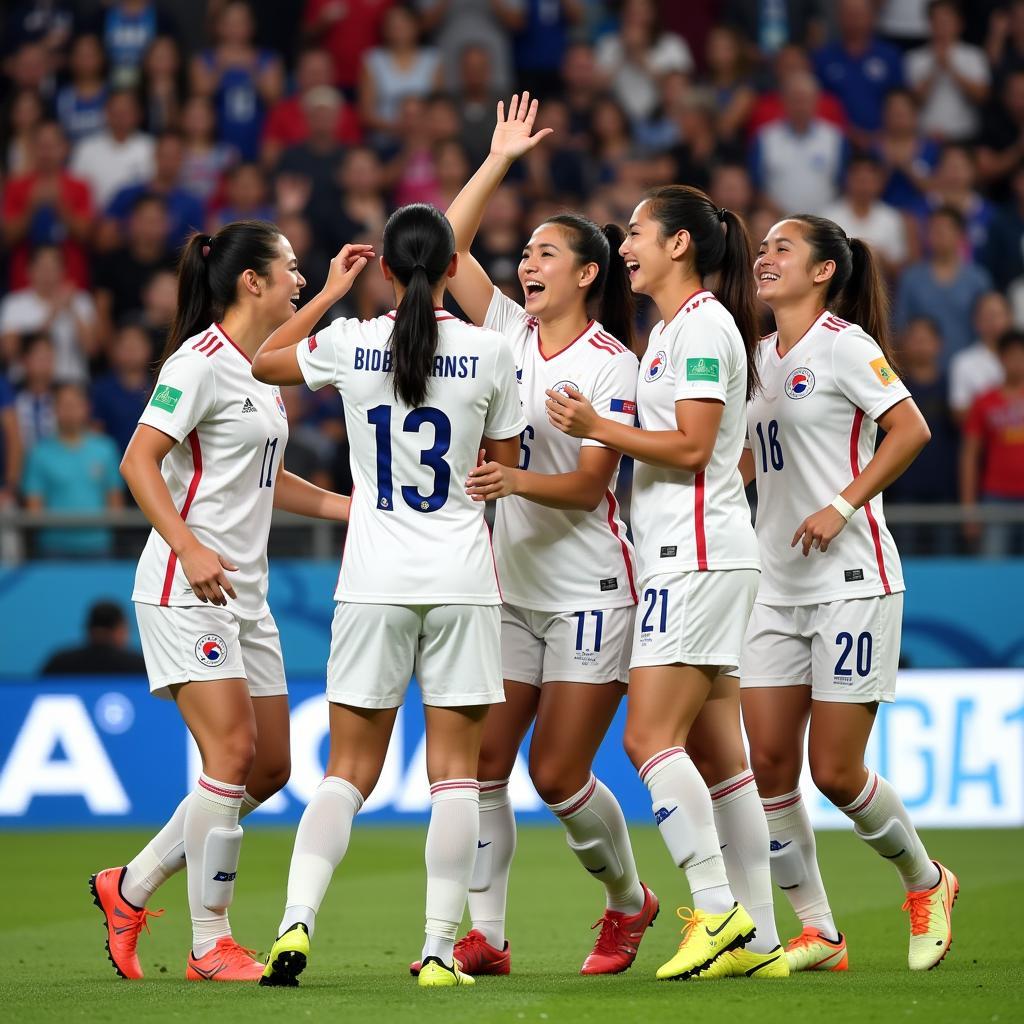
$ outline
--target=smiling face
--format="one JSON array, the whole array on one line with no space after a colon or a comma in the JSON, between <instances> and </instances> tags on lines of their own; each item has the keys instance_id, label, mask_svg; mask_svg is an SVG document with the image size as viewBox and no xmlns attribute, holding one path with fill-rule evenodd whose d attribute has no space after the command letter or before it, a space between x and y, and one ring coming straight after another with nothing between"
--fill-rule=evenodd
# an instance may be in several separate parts
<instances>
[{"instance_id":1,"label":"smiling face","mask_svg":"<svg viewBox=\"0 0 1024 1024\"><path fill-rule=\"evenodd\" d=\"M543 321L565 313L573 304L586 301L587 290L597 275L598 269L596 262L581 265L571 246L566 229L559 225L547 223L537 227L524 249L518 270L519 280L524 292L526 311Z\"/></svg>"},{"instance_id":2,"label":"smiling face","mask_svg":"<svg viewBox=\"0 0 1024 1024\"><path fill-rule=\"evenodd\" d=\"M278 235L278 254L271 263L265 278L260 279L258 275L254 275L260 301L266 312L267 317L278 325L289 319L296 313L300 290L307 284L298 267L296 257L290 241L282 235ZM251 272L247 270L244 278Z\"/></svg>"},{"instance_id":3,"label":"smiling face","mask_svg":"<svg viewBox=\"0 0 1024 1024\"><path fill-rule=\"evenodd\" d=\"M760 245L758 255L754 263L754 272L758 298L772 308L803 299L815 288L827 282L835 271L835 264L831 260L816 264L812 262L811 248L805 237L803 225L799 221L783 220L774 225Z\"/></svg>"},{"instance_id":4,"label":"smiling face","mask_svg":"<svg viewBox=\"0 0 1024 1024\"><path fill-rule=\"evenodd\" d=\"M649 203L646 199L640 203L633 212L626 237L618 251L625 261L632 291L641 294L653 295L676 272L689 246L690 238L688 231L681 231L667 237L663 236L661 223L650 214Z\"/></svg>"}]
</instances>

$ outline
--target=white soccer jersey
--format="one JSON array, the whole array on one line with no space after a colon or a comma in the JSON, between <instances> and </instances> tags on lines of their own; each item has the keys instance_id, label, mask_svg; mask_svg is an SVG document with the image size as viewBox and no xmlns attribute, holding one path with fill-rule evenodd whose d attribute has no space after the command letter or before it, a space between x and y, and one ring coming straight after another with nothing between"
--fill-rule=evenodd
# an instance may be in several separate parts
<instances>
[{"instance_id":1,"label":"white soccer jersey","mask_svg":"<svg viewBox=\"0 0 1024 1024\"><path fill-rule=\"evenodd\" d=\"M394 326L393 313L367 321L339 319L298 346L298 362L306 382L313 391L333 384L343 397L354 485L349 525L335 599L352 603L497 605L501 603L483 505L467 496L464 483L477 461L482 436L502 440L519 434L526 426L517 391L514 361L507 342L496 333L471 326L438 309L439 339L425 406L412 410L393 394L390 339Z\"/></svg>"},{"instance_id":2,"label":"white soccer jersey","mask_svg":"<svg viewBox=\"0 0 1024 1024\"><path fill-rule=\"evenodd\" d=\"M641 360L637 389L639 424L648 430L677 430L676 402L688 399L715 399L725 404L710 463L701 473L661 468L635 461L632 520L642 583L661 573L761 567L738 464L744 441L747 370L744 343L730 314L707 289L690 296L667 325L661 321L651 332L647 351Z\"/></svg>"},{"instance_id":3,"label":"white soccer jersey","mask_svg":"<svg viewBox=\"0 0 1024 1024\"><path fill-rule=\"evenodd\" d=\"M238 572L226 572L238 597L227 604L241 618L257 618L265 613L268 584L267 546L276 480L282 467L288 436L287 412L278 388L254 380L249 358L216 323L206 331L185 341L162 367L154 392L139 421L157 429L178 441L161 463L161 473L177 509L198 540L238 567ZM192 591L173 552L156 530L152 530L139 562L132 601L176 607L202 604Z\"/></svg>"},{"instance_id":4,"label":"white soccer jersey","mask_svg":"<svg viewBox=\"0 0 1024 1024\"><path fill-rule=\"evenodd\" d=\"M614 493L617 470L601 503L595 511L553 509L514 495L497 502L494 543L504 600L511 605L537 611L560 611L619 607L636 603L635 556L619 514ZM632 425L635 421L637 358L593 320L570 346L548 359L541 353L539 323L518 304L495 288L484 325L500 332L511 342L527 424L522 436L520 468L544 474L568 473L577 470L581 446L599 446L597 441L573 438L548 423L545 391L573 387L589 399L600 415Z\"/></svg>"},{"instance_id":5,"label":"white soccer jersey","mask_svg":"<svg viewBox=\"0 0 1024 1024\"><path fill-rule=\"evenodd\" d=\"M813 550L805 559L800 546L791 547L792 536L805 518L828 505L847 486L874 454L878 417L910 394L889 367L877 343L861 329L823 311L797 344L781 359L778 354L776 333L763 339L759 348L759 371L763 388L748 405L748 440L754 457L758 498L756 532L761 548L763 574L757 601L762 604L791 606L881 595L905 590L899 556L885 522L880 494L858 510L824 554Z\"/></svg>"}]
</instances>

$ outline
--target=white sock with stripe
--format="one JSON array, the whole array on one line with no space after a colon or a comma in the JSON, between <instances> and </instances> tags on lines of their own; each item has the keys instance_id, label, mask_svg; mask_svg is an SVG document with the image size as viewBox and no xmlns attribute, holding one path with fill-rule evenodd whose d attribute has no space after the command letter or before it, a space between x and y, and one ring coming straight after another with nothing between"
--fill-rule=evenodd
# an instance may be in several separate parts
<instances>
[{"instance_id":1,"label":"white sock with stripe","mask_svg":"<svg viewBox=\"0 0 1024 1024\"><path fill-rule=\"evenodd\" d=\"M297 831L289 870L285 912L277 933L281 935L296 924L303 923L312 938L316 916L335 870L347 851L354 817L362 806L364 798L356 787L343 778L330 776L322 780L302 815Z\"/></svg>"},{"instance_id":2,"label":"white sock with stripe","mask_svg":"<svg viewBox=\"0 0 1024 1024\"><path fill-rule=\"evenodd\" d=\"M625 819L618 801L603 783L592 774L587 783L578 793L559 803L546 805L566 827L568 844L585 869L605 887L607 908L629 915L637 914L643 909L644 891L639 880Z\"/></svg>"},{"instance_id":3,"label":"white sock with stripe","mask_svg":"<svg viewBox=\"0 0 1024 1024\"><path fill-rule=\"evenodd\" d=\"M201 773L196 789L186 802L183 825L185 858L189 866L187 872L188 898L192 923L194 956L199 959L212 949L218 939L231 934L227 913L208 910L203 903L205 844L210 832L216 828L230 829L237 826L244 787L221 782Z\"/></svg>"},{"instance_id":4,"label":"white sock with stripe","mask_svg":"<svg viewBox=\"0 0 1024 1024\"><path fill-rule=\"evenodd\" d=\"M737 898L753 919L757 934L745 947L752 952L769 953L780 945L775 921L769 853L769 837L767 824L752 772L748 769L710 788L715 823L730 884Z\"/></svg>"},{"instance_id":5,"label":"white sock with stripe","mask_svg":"<svg viewBox=\"0 0 1024 1024\"><path fill-rule=\"evenodd\" d=\"M431 816L426 840L425 855L427 874L425 940L422 957L435 956L447 965L452 965L454 943L465 908L476 855L479 836L480 783L474 779L450 779L431 784Z\"/></svg>"},{"instance_id":6,"label":"white sock with stripe","mask_svg":"<svg viewBox=\"0 0 1024 1024\"><path fill-rule=\"evenodd\" d=\"M714 816L708 788L683 747L673 747L656 753L641 766L638 774L651 793L655 817L659 830L673 860L686 874L695 907L711 914L725 913L734 903L714 822Z\"/></svg>"},{"instance_id":7,"label":"white sock with stripe","mask_svg":"<svg viewBox=\"0 0 1024 1024\"><path fill-rule=\"evenodd\" d=\"M490 945L500 950L504 949L507 895L510 870L516 846L516 823L508 792L508 779L480 781L479 824L479 835L468 897L468 905L473 928L481 932Z\"/></svg>"},{"instance_id":8,"label":"white sock with stripe","mask_svg":"<svg viewBox=\"0 0 1024 1024\"><path fill-rule=\"evenodd\" d=\"M788 793L762 799L770 840L770 863L773 880L784 892L803 927L815 928L831 941L838 941L839 933L833 918L817 861L815 837L800 789Z\"/></svg>"},{"instance_id":9,"label":"white sock with stripe","mask_svg":"<svg viewBox=\"0 0 1024 1024\"><path fill-rule=\"evenodd\" d=\"M895 790L884 778L869 770L867 780L862 791L852 803L840 809L854 822L856 834L884 858L894 863L906 891L922 891L933 888L939 882L939 872L930 858L903 804Z\"/></svg>"}]
</instances>

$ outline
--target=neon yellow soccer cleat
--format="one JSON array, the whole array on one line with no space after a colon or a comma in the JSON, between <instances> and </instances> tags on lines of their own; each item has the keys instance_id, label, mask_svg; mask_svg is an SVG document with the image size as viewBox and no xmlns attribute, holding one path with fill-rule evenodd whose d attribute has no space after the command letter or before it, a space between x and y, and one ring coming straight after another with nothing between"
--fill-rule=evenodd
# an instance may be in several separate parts
<instances>
[{"instance_id":1,"label":"neon yellow soccer cleat","mask_svg":"<svg viewBox=\"0 0 1024 1024\"><path fill-rule=\"evenodd\" d=\"M678 908L677 914L685 923L682 941L675 956L657 970L656 977L660 980L683 980L694 976L709 966L724 953L744 946L755 934L754 923L745 909L737 903L729 911L719 914L709 914L698 909Z\"/></svg>"},{"instance_id":2,"label":"neon yellow soccer cleat","mask_svg":"<svg viewBox=\"0 0 1024 1024\"><path fill-rule=\"evenodd\" d=\"M701 980L731 977L778 978L789 977L790 971L785 953L780 945L768 953L758 953L739 948L722 954L708 967L700 972L698 976Z\"/></svg>"},{"instance_id":3,"label":"neon yellow soccer cleat","mask_svg":"<svg viewBox=\"0 0 1024 1024\"><path fill-rule=\"evenodd\" d=\"M959 891L959 884L956 876L937 861L932 861L939 870L940 880L934 888L920 892L908 892L902 908L910 913L911 932L908 957L908 963L911 970L929 970L935 968L945 958L952 944L951 912Z\"/></svg>"},{"instance_id":4,"label":"neon yellow soccer cleat","mask_svg":"<svg viewBox=\"0 0 1024 1024\"><path fill-rule=\"evenodd\" d=\"M471 975L463 974L455 960L451 967L446 966L438 957L428 956L422 962L417 978L417 982L420 987L446 987L469 986L475 985L475 980Z\"/></svg>"},{"instance_id":5,"label":"neon yellow soccer cleat","mask_svg":"<svg viewBox=\"0 0 1024 1024\"><path fill-rule=\"evenodd\" d=\"M299 923L289 929L276 940L271 949L266 966L259 981L262 986L298 987L298 976L307 966L310 948L308 930L305 924Z\"/></svg>"}]
</instances>

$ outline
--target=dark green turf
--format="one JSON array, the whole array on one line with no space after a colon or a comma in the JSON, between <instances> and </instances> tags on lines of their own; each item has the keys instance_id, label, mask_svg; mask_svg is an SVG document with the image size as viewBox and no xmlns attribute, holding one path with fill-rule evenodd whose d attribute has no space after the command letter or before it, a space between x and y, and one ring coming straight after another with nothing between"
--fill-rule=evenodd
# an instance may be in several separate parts
<instances>
[{"instance_id":1,"label":"dark green turf","mask_svg":"<svg viewBox=\"0 0 1024 1024\"><path fill-rule=\"evenodd\" d=\"M781 981L654 982L654 970L673 953L679 937L673 907L687 900L682 875L673 869L652 825L634 830L641 875L661 896L663 911L631 971L619 977L581 978L576 973L595 936L588 927L602 912L601 889L579 869L557 828L523 828L513 874L510 923L514 975L483 979L472 989L419 991L407 972L407 963L419 956L423 904L422 829L358 827L321 913L311 961L298 990L182 981L189 939L183 877L174 878L152 902L168 911L139 944L146 980L132 983L116 978L103 950L102 918L91 902L86 883L92 871L123 862L148 836L138 832L4 834L0 839L4 910L0 931L0 1014L5 1021L107 1021L128 1024L168 1021L372 1022L528 1022L626 1024L659 1020L695 1024L895 1022L906 1024L1024 1021L1024 976L1021 940L1024 839L1020 831L926 832L930 851L960 875L954 950L938 970L913 976L906 969L907 923L896 873L848 833L823 833L818 847L836 918L849 937L851 970L844 975L804 975ZM280 917L292 831L249 826L232 919L238 941L267 950ZM780 899L779 925L788 937L797 927L787 904Z\"/></svg>"}]
</instances>

